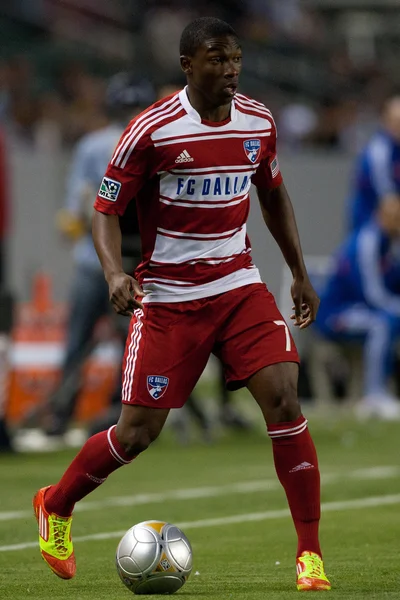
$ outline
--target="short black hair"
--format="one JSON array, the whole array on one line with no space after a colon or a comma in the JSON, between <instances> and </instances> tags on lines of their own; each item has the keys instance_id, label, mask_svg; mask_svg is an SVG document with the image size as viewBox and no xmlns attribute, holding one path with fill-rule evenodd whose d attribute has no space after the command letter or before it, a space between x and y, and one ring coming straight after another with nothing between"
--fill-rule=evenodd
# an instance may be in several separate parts
<instances>
[{"instance_id":1,"label":"short black hair","mask_svg":"<svg viewBox=\"0 0 400 600\"><path fill-rule=\"evenodd\" d=\"M217 18L209 17L202 17L194 20L186 26L182 33L180 41L180 55L190 56L194 56L198 48L208 39L213 37L228 36L232 36L238 40L238 36L233 27L224 21Z\"/></svg>"}]
</instances>

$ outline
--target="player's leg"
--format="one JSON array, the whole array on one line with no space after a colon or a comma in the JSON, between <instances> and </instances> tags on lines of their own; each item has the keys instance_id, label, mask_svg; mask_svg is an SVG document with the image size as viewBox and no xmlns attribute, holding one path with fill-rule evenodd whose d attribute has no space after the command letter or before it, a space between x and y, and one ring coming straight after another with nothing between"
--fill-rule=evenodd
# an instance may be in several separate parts
<instances>
[{"instance_id":1,"label":"player's leg","mask_svg":"<svg viewBox=\"0 0 400 600\"><path fill-rule=\"evenodd\" d=\"M211 424L209 421L207 414L196 395L191 394L188 398L185 408L187 409L201 430L203 438L206 443L210 443L212 441Z\"/></svg>"},{"instance_id":2,"label":"player's leg","mask_svg":"<svg viewBox=\"0 0 400 600\"><path fill-rule=\"evenodd\" d=\"M319 318L319 324L323 333L338 342L355 341L363 342L364 378L364 398L357 406L357 414L361 417L376 416L389 419L400 418L400 406L398 402L389 391L388 380L393 371L395 344L399 334L400 326L400 319L384 311L379 311L362 304L347 305L337 309L330 314L322 314Z\"/></svg>"},{"instance_id":3,"label":"player's leg","mask_svg":"<svg viewBox=\"0 0 400 600\"><path fill-rule=\"evenodd\" d=\"M59 435L64 433L74 412L81 384L81 368L86 358L92 349L92 338L95 326L99 319L110 311L108 295L108 287L104 279L103 272L99 269L94 269L82 266L78 266L73 280L70 297L69 318L67 326L67 334L64 363L62 369L62 380L49 400L52 410L51 418L48 419L46 430L48 434Z\"/></svg>"},{"instance_id":4,"label":"player's leg","mask_svg":"<svg viewBox=\"0 0 400 600\"><path fill-rule=\"evenodd\" d=\"M123 372L121 368L118 374L118 376L114 383L114 387L109 399L109 404L105 411L99 415L89 424L88 431L88 435L91 436L104 430L109 428L117 422L119 417L122 393L123 377ZM123 350L129 331L129 323L126 317L115 314L113 321L116 332L122 348Z\"/></svg>"},{"instance_id":5,"label":"player's leg","mask_svg":"<svg viewBox=\"0 0 400 600\"><path fill-rule=\"evenodd\" d=\"M155 307L145 306L144 311L138 309L132 318L126 344L123 368L122 400L124 404L118 424L91 437L85 444L57 484L39 490L34 499L34 506L39 526L39 538L42 556L55 573L63 578L72 578L76 569L70 531L74 504L102 484L113 471L128 464L158 436L165 422L170 408L182 406L199 378L205 366L213 344L204 325L185 319L183 314L179 314L179 306L160 305Z\"/></svg>"},{"instance_id":6,"label":"player's leg","mask_svg":"<svg viewBox=\"0 0 400 600\"><path fill-rule=\"evenodd\" d=\"M99 486L113 472L122 466L130 463L138 455L147 449L160 433L168 415L169 409L155 409L144 406L130 405L123 405L118 423L88 439L81 450L67 469L58 484L50 487L46 492L45 502L47 510L60 516L67 517L72 514L75 504Z\"/></svg>"},{"instance_id":7,"label":"player's leg","mask_svg":"<svg viewBox=\"0 0 400 600\"><path fill-rule=\"evenodd\" d=\"M292 363L280 363L265 367L253 375L247 382L247 386L260 407L267 425L268 433L272 441L275 467L279 479L285 491L298 538L297 552L298 590L318 590L331 589L324 572L319 537L320 505L320 475L316 450L298 401L297 394L298 364Z\"/></svg>"},{"instance_id":8,"label":"player's leg","mask_svg":"<svg viewBox=\"0 0 400 600\"><path fill-rule=\"evenodd\" d=\"M221 424L225 427L240 431L250 430L252 426L251 422L245 417L240 412L233 403L233 394L229 392L225 384L225 378L223 366L219 363L218 366L219 373L218 374L218 396L217 400L219 404L220 418Z\"/></svg>"},{"instance_id":9,"label":"player's leg","mask_svg":"<svg viewBox=\"0 0 400 600\"><path fill-rule=\"evenodd\" d=\"M316 452L297 398L298 355L288 328L277 308L273 297L262 284L249 287L236 304L236 308L219 340L220 345L217 350L224 364L228 385L233 389L246 385L261 408L273 446L274 461L278 477L285 490L298 538L297 563L301 570L298 579L298 589L329 589L329 583L324 574L318 535L320 512L320 477Z\"/></svg>"},{"instance_id":10,"label":"player's leg","mask_svg":"<svg viewBox=\"0 0 400 600\"><path fill-rule=\"evenodd\" d=\"M157 409L133 405L128 407L124 404L118 424L89 438L56 485L40 489L34 497L33 504L39 528L39 542L42 556L55 574L64 579L72 578L77 570L71 537L72 512L75 504L102 484L112 472L129 463L158 437L167 417L169 409Z\"/></svg>"},{"instance_id":11,"label":"player's leg","mask_svg":"<svg viewBox=\"0 0 400 600\"><path fill-rule=\"evenodd\" d=\"M400 419L400 405L389 387L389 380L393 372L395 356L395 347L399 334L400 319L384 311L370 311L370 316L367 328L363 350L364 356L364 401L359 405L358 416L375 416L387 420Z\"/></svg>"}]
</instances>

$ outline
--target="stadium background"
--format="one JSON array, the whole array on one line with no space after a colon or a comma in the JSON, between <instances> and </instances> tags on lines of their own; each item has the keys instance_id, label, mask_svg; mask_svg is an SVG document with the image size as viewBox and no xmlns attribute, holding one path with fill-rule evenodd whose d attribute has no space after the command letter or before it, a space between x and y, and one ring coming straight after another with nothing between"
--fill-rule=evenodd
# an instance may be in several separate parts
<instances>
[{"instance_id":1,"label":"stadium background","mask_svg":"<svg viewBox=\"0 0 400 600\"><path fill-rule=\"evenodd\" d=\"M0 130L5 138L9 213L5 240L6 282L18 304L30 301L36 274L44 273L51 285L54 302L65 303L72 270L70 247L60 237L55 226L55 214L63 206L65 176L74 143L101 121L101 104L107 79L116 72L127 69L151 79L160 91L167 86L179 87L178 41L181 30L191 18L203 14L221 17L233 24L243 41L244 63L241 90L266 103L277 119L281 168L293 202L305 255L328 256L345 234L347 197L354 156L378 125L383 99L399 89L400 6L398 0L231 0L207 2L182 1L130 0L16 0L0 5ZM250 518L258 511L281 510L286 506L281 491L273 486L274 473L260 417L244 393L234 399L257 426L249 433L218 432L212 447L206 448L196 431L184 454L169 429L129 474L121 472L92 496L100 507L77 517L76 534L90 539L79 544L82 577L73 582L74 598L92 598L94 580L99 597L116 598L123 594L113 568L113 552L118 535L110 535L146 518L161 518L188 525L188 535L194 542L199 575L189 583L192 596L262 598L292 598L292 546L294 538L290 523L271 516ZM350 402L325 402L326 398L313 397L306 410L321 456L321 467L327 483L323 499L328 504L323 523L323 540L328 570L339 598L397 598L399 581L394 569L400 527L397 510L400 497L396 423L361 423L354 420ZM71 597L44 570L32 547L36 535L33 521L29 523L30 497L37 487L57 479L72 453L69 449L47 455L19 453L15 456L0 455L0 525L1 531L0 562L5 565L5 576L0 583L3 598L46 598L50 588L55 598ZM260 219L258 205L253 203L249 224L255 263L280 303L284 283L284 268L280 253ZM214 373L212 369L197 391L213 416ZM239 514L237 525L225 526L224 518ZM111 539L92 541L89 536L109 533ZM192 523L209 519L221 519L210 526ZM110 522L109 506L117 506ZM148 494L145 501L131 495Z\"/></svg>"}]
</instances>

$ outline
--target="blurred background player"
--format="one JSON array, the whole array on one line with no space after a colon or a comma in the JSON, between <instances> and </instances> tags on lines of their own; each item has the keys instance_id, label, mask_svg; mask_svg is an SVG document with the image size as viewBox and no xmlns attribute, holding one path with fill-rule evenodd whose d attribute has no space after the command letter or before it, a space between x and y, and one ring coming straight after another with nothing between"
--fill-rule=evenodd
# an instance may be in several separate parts
<instances>
[{"instance_id":1,"label":"blurred background player","mask_svg":"<svg viewBox=\"0 0 400 600\"><path fill-rule=\"evenodd\" d=\"M395 347L400 335L400 201L391 199L385 202L371 219L350 235L340 248L334 258L333 270L321 295L321 304L317 319L317 324L321 332L329 338L337 342L359 341L363 343L364 398L357 406L357 411L360 416L374 416L384 419L400 419L400 404L389 389L388 381L394 370L395 356Z\"/></svg>"},{"instance_id":2,"label":"blurred background player","mask_svg":"<svg viewBox=\"0 0 400 600\"><path fill-rule=\"evenodd\" d=\"M390 219L393 209L392 200L400 201L400 95L391 95L383 103L380 120L380 125L361 151L356 160L348 203L346 229L350 232L356 232L374 218L379 208L381 219L385 217L384 212L388 211L386 220ZM351 367L343 353L339 353L329 364L329 368L332 386L336 391L339 398L345 396L349 381ZM399 359L394 348L394 361L398 363ZM397 380L397 388L400 385Z\"/></svg>"},{"instance_id":3,"label":"blurred background player","mask_svg":"<svg viewBox=\"0 0 400 600\"><path fill-rule=\"evenodd\" d=\"M381 128L375 133L359 156L356 167L349 205L349 222L350 230L357 230L369 221L372 215L380 206L384 206L386 202L393 199L400 200L400 94L387 99L382 112Z\"/></svg>"},{"instance_id":4,"label":"blurred background player","mask_svg":"<svg viewBox=\"0 0 400 600\"><path fill-rule=\"evenodd\" d=\"M76 146L66 184L66 196L65 207L57 214L57 226L61 233L74 243L73 255L75 268L69 296L69 316L66 330L67 334L65 353L60 384L47 401L43 443L38 445L43 449L65 433L75 410L76 403L81 386L81 372L84 361L95 346L93 335L96 325L101 317L110 314L108 288L92 240L90 220L92 199L98 188L114 148L127 122L155 100L155 90L148 80L135 79L131 74L123 72L116 75L110 80L106 91L102 127L85 135ZM132 272L140 256L140 245L138 225L134 211L128 211L121 221L121 229L123 233L123 251L126 269ZM124 234L129 228L129 236Z\"/></svg>"}]
</instances>

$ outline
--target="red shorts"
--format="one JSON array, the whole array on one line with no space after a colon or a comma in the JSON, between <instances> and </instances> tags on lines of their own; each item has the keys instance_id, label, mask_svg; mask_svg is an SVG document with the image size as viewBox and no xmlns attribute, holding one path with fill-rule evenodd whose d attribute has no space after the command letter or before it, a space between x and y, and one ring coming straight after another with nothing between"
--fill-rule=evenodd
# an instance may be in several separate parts
<instances>
[{"instance_id":1,"label":"red shorts","mask_svg":"<svg viewBox=\"0 0 400 600\"><path fill-rule=\"evenodd\" d=\"M178 303L150 303L144 305L144 310L137 309L131 321L124 354L122 400L126 404L135 404L161 408L177 408L183 406L204 370L212 352L222 361L228 389L242 388L251 376L264 367L280 362L299 362L298 354L293 340L273 297L263 283L238 288L212 297Z\"/></svg>"}]
</instances>

